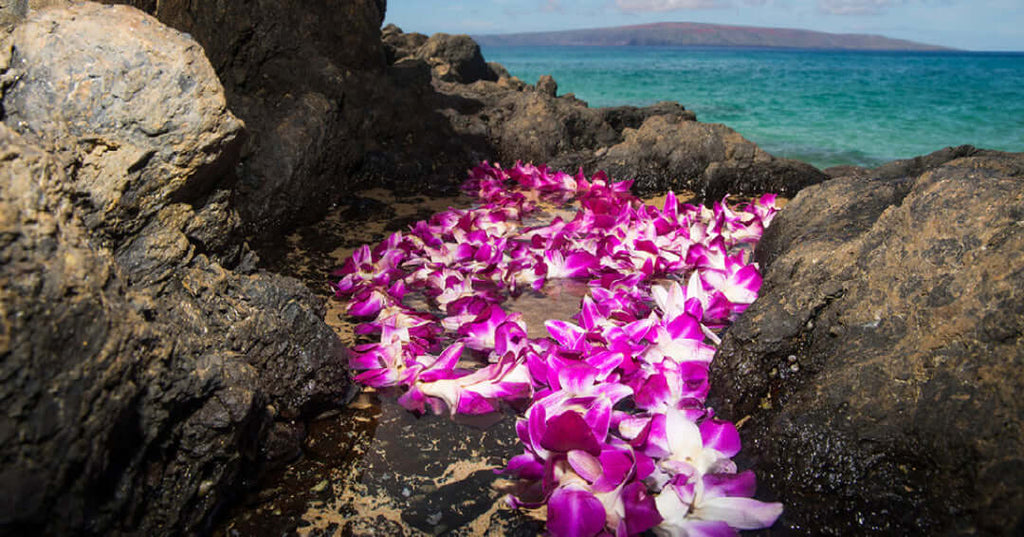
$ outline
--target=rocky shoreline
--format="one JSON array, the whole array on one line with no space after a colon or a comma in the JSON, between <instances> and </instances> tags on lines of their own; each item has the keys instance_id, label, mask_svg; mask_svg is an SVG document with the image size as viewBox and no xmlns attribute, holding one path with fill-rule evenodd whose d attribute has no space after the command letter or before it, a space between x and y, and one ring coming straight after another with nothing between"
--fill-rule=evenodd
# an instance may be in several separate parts
<instances>
[{"instance_id":1,"label":"rocky shoreline","mask_svg":"<svg viewBox=\"0 0 1024 537\"><path fill-rule=\"evenodd\" d=\"M27 15L3 35L0 59L2 175L0 186L0 483L0 528L11 534L75 535L206 534L221 512L261 474L300 455L308 419L345 405L357 391L348 380L344 345L324 322L323 298L292 277L267 271L261 263L297 225L317 221L360 189L384 186L400 193L435 196L454 192L466 169L480 161L530 161L635 180L638 194L688 189L704 199L773 191L793 198L756 251L766 281L760 298L727 334L714 369L712 400L719 414L742 423L744 465L758 472L764 498L785 502L787 511L766 535L939 534L1011 535L1024 530L1024 434L1019 394L1024 382L1024 155L958 147L872 169L845 167L821 171L803 163L771 156L724 125L703 124L677 103L598 109L559 91L550 76L529 85L486 61L468 36L425 36L382 27L385 0L326 2L115 2L134 6L32 0Z\"/></svg>"}]
</instances>

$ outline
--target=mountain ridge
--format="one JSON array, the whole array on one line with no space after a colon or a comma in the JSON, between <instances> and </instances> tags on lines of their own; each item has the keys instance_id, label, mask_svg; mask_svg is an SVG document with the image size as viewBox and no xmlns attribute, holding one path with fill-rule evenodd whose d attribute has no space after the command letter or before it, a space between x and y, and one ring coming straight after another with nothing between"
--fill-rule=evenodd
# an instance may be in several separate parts
<instances>
[{"instance_id":1,"label":"mountain ridge","mask_svg":"<svg viewBox=\"0 0 1024 537\"><path fill-rule=\"evenodd\" d=\"M682 22L663 22L647 24L547 32L537 32L473 35L474 39L482 46L689 46L746 47L840 50L950 51L957 49L872 34L841 34L799 29Z\"/></svg>"}]
</instances>

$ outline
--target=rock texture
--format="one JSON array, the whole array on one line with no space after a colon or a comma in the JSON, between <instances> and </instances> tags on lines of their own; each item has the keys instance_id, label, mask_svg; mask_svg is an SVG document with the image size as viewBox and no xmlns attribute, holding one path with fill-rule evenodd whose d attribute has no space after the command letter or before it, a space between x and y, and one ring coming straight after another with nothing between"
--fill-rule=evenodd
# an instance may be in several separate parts
<instances>
[{"instance_id":1,"label":"rock texture","mask_svg":"<svg viewBox=\"0 0 1024 537\"><path fill-rule=\"evenodd\" d=\"M634 178L638 192L652 193L681 188L695 192L702 199L717 200L728 194L754 195L765 192L774 192L787 197L793 196L803 187L823 181L824 175L810 165L796 161L773 157L725 125L700 123L678 115L665 114L648 117L638 127L623 129L621 141L609 147L596 149L593 155L574 155L570 158L581 162L588 171L606 170L612 177ZM556 162L565 161L567 157L560 157Z\"/></svg>"},{"instance_id":2,"label":"rock texture","mask_svg":"<svg viewBox=\"0 0 1024 537\"><path fill-rule=\"evenodd\" d=\"M4 121L46 148L66 154L81 165L75 172L75 189L91 204L89 227L102 227L114 240L138 232L144 224L169 203L206 196L233 167L241 144L242 122L228 112L221 86L201 47L191 39L149 17L129 17L124 10L77 6L70 10L44 10L28 25L20 26L0 60L6 89L3 96ZM110 14L122 35L114 36L104 14Z\"/></svg>"},{"instance_id":3,"label":"rock texture","mask_svg":"<svg viewBox=\"0 0 1024 537\"><path fill-rule=\"evenodd\" d=\"M0 532L12 535L87 535L190 534L203 531L213 514L265 461L296 452L298 420L343 401L349 390L343 347L323 321L324 306L298 281L254 270L255 257L238 238L239 216L231 209L229 192L242 124L225 109L222 89L197 43L133 8L87 4L37 12L3 40L0 57L4 124L0 125L0 402L4 410L0 418Z\"/></svg>"},{"instance_id":4,"label":"rock texture","mask_svg":"<svg viewBox=\"0 0 1024 537\"><path fill-rule=\"evenodd\" d=\"M826 176L808 165L769 156L728 128L678 122L695 117L678 105L637 108L592 109L571 96L556 97L557 85L550 77L533 87L512 77L499 65L485 63L475 42L466 36L406 34L394 26L379 30L386 4L381 0L255 2L158 2L135 0L128 2L153 14L165 23L194 36L202 45L225 86L228 107L246 122L250 137L243 151L235 202L249 236L267 239L293 223L318 218L333 204L359 187L380 186L431 193L449 192L464 180L466 171L483 159L511 164L518 160L550 163L573 170L582 165L591 173L600 168L614 168L616 179L637 179L640 194L676 187L716 196L722 193L753 194L769 187L789 195L804 185L822 181ZM645 118L667 113L668 117L644 127ZM682 156L678 145L699 153Z\"/></svg>"},{"instance_id":5,"label":"rock texture","mask_svg":"<svg viewBox=\"0 0 1024 537\"><path fill-rule=\"evenodd\" d=\"M185 35L130 7L81 4L36 11L0 43L0 401L0 529L4 534L162 535L203 533L212 515L262 464L297 454L305 419L344 400L350 390L342 345L323 323L324 307L298 281L257 271L257 259L241 237L272 237L299 220L315 218L356 188L370 185L433 193L451 190L478 160L546 162L565 169L608 170L619 179L636 179L637 193L686 188L708 198L772 190L796 197L770 230L757 254L767 272L764 295L726 336L714 383L719 412L744 422L748 461L759 473L766 492L790 506L775 532L842 535L864 533L1011 533L1022 528L1021 362L1024 273L1022 157L958 148L872 170L831 170L834 180L810 166L770 156L725 126L702 124L679 104L592 109L546 77L530 86L480 57L478 48L463 36L420 36L381 26L384 0L131 2ZM32 0L31 7L63 2Z\"/></svg>"},{"instance_id":6,"label":"rock texture","mask_svg":"<svg viewBox=\"0 0 1024 537\"><path fill-rule=\"evenodd\" d=\"M786 207L764 237L756 254L766 274L761 296L726 335L712 373L713 399L720 414L745 422L741 430L748 464L758 473L762 496L783 501L787 509L771 535L939 534L1019 535L1024 528L1024 406L1019 395L1024 386L1024 154L1003 154L964 147L878 168L878 172L839 178L803 189Z\"/></svg>"},{"instance_id":7,"label":"rock texture","mask_svg":"<svg viewBox=\"0 0 1024 537\"><path fill-rule=\"evenodd\" d=\"M434 59L438 46L433 42L447 43L452 37L441 35L426 39L391 27L385 31L385 44L397 65L422 60L434 66L434 87L438 93L439 109L460 136L482 142L481 153L510 165L517 160L545 163L570 171L582 167L589 175L603 169L616 179L635 179L635 190L642 194L686 189L708 198L719 198L727 194L752 194L771 191L791 196L804 186L825 180L826 175L806 164L769 155L726 126L698 123L694 114L675 103L664 102L648 107L591 108L571 94L557 96L557 81L545 74L532 87L512 77L502 68L490 66L491 78L463 79L439 75L437 64L447 65L447 58ZM445 74L455 68L443 67ZM482 58L476 69L482 69Z\"/></svg>"},{"instance_id":8,"label":"rock texture","mask_svg":"<svg viewBox=\"0 0 1024 537\"><path fill-rule=\"evenodd\" d=\"M467 35L450 35L442 33L438 33L425 40L416 50L415 57L425 61L431 66L434 77L449 82L471 83L480 80L497 80L497 76L486 63L476 42Z\"/></svg>"},{"instance_id":9,"label":"rock texture","mask_svg":"<svg viewBox=\"0 0 1024 537\"><path fill-rule=\"evenodd\" d=\"M277 233L290 222L321 214L342 191L356 182L353 177L382 129L390 86L384 73L386 65L379 32L385 9L385 0L259 2L255 0L172 2L110 0L106 3L127 3L151 13L166 24L193 36L202 46L223 83L229 108L244 121L251 136L243 149L235 203L250 235Z\"/></svg>"}]
</instances>

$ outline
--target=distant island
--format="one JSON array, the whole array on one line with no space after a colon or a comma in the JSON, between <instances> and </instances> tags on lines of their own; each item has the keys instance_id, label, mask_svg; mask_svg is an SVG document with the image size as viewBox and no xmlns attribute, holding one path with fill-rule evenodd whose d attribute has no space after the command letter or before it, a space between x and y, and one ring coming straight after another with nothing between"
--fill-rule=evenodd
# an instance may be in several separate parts
<instances>
[{"instance_id":1,"label":"distant island","mask_svg":"<svg viewBox=\"0 0 1024 537\"><path fill-rule=\"evenodd\" d=\"M684 46L784 48L803 49L927 51L954 50L945 47L867 34L837 34L798 29L772 28L681 22L659 23L606 28L543 32L479 35L472 36L481 46Z\"/></svg>"}]
</instances>

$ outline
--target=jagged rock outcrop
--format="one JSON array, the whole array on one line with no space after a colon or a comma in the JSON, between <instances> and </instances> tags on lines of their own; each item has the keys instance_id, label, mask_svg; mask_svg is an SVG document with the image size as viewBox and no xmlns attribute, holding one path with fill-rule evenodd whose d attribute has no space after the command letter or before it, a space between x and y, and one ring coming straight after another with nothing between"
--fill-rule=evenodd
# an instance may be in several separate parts
<instances>
[{"instance_id":1,"label":"jagged rock outcrop","mask_svg":"<svg viewBox=\"0 0 1024 537\"><path fill-rule=\"evenodd\" d=\"M826 176L808 164L772 156L725 125L701 123L676 115L651 115L637 128L624 129L619 143L598 149L591 155L561 156L555 162L577 160L589 171L604 170L611 176L634 178L637 192L650 193L684 189L694 192L702 199L717 200L728 194L754 195L765 192L773 192L788 197L793 196L803 187L823 181Z\"/></svg>"},{"instance_id":2,"label":"jagged rock outcrop","mask_svg":"<svg viewBox=\"0 0 1024 537\"><path fill-rule=\"evenodd\" d=\"M437 106L459 136L486 142L484 152L509 165L517 160L538 162L573 171L580 167L590 174L603 169L616 179L634 179L637 192L642 194L685 189L712 200L728 194L754 194L771 191L790 196L803 187L825 180L828 176L807 164L773 157L726 126L698 123L694 114L676 103L661 103L648 107L591 108L571 94L558 96L556 80L543 75L534 86L526 85L503 70L491 67L492 80L483 77L468 85L451 76L440 76L435 66L433 85L439 95ZM422 60L430 65L447 65L447 59L434 57L438 47L430 45L437 38L444 42L451 36L429 37L405 33L393 26L386 29L385 45L396 66Z\"/></svg>"},{"instance_id":3,"label":"jagged rock outcrop","mask_svg":"<svg viewBox=\"0 0 1024 537\"><path fill-rule=\"evenodd\" d=\"M235 1L155 2L148 0L104 0L108 3L127 3L151 13L167 25L192 35L202 46L223 83L229 109L246 123L250 137L242 152L234 204L250 236L275 234L292 221L319 216L341 192L352 186L354 176L380 133L379 121L386 121L389 87L380 31L386 4L384 0L258 2L254 0Z\"/></svg>"},{"instance_id":4,"label":"jagged rock outcrop","mask_svg":"<svg viewBox=\"0 0 1024 537\"><path fill-rule=\"evenodd\" d=\"M242 124L225 109L222 89L196 42L132 8L85 3L34 13L1 42L3 124L0 129L0 401L4 409L0 423L0 533L15 535L85 535L192 534L205 530L212 514L267 460L297 452L302 418L338 404L349 394L344 347L323 322L324 306L297 280L255 271L253 255L238 238L239 217L232 208L229 193Z\"/></svg>"},{"instance_id":5,"label":"jagged rock outcrop","mask_svg":"<svg viewBox=\"0 0 1024 537\"><path fill-rule=\"evenodd\" d=\"M451 35L439 33L430 37L419 46L416 51L416 57L427 62L431 66L434 77L449 82L470 83L480 80L486 80L497 81L497 75L493 73L485 61L476 42L467 35Z\"/></svg>"},{"instance_id":6,"label":"jagged rock outcrop","mask_svg":"<svg viewBox=\"0 0 1024 537\"><path fill-rule=\"evenodd\" d=\"M754 194L749 188L783 185L775 190L792 194L800 186L824 180L826 176L807 165L768 156L728 129L648 126L656 136L668 136L668 143L651 145L623 129L641 129L646 118L664 113L665 107L592 109L571 96L554 96L555 81L532 87L510 76L501 66L485 63L476 44L466 36L406 34L392 25L380 31L386 5L380 0L258 2L249 0L227 3L207 1L154 3L150 0L128 2L157 16L162 22L193 35L202 45L225 86L228 107L246 123L250 137L243 151L234 203L250 237L269 238L295 222L317 218L346 194L361 187L381 186L426 192L448 192L464 180L466 170L482 160L544 162L573 170L582 165L591 173L602 167L615 167L616 179L635 178L642 193L675 188L717 195L725 192ZM668 147L678 142L705 151L681 164ZM636 150L640 156L622 156ZM611 149L625 143L618 153Z\"/></svg>"},{"instance_id":7,"label":"jagged rock outcrop","mask_svg":"<svg viewBox=\"0 0 1024 537\"><path fill-rule=\"evenodd\" d=\"M30 24L20 27L7 47L0 51L0 69L3 73L3 121L49 150L62 153L80 165L75 171L74 188L88 205L87 224L94 230L102 229L113 242L138 232L157 213L171 203L201 198L213 191L220 180L234 170L242 140L243 123L227 110L222 88L201 47L191 39L149 17L131 17L122 9L102 9L95 5L39 12ZM110 14L123 35L113 36L104 14ZM227 226L217 232L229 235Z\"/></svg>"},{"instance_id":8,"label":"jagged rock outcrop","mask_svg":"<svg viewBox=\"0 0 1024 537\"><path fill-rule=\"evenodd\" d=\"M758 473L761 497L783 501L787 508L771 535L933 534L1018 535L1024 528L1024 409L1020 396L1024 383L1024 156L960 148L878 168L882 173L843 177L803 189L781 212L756 251L766 278L759 298L727 333L712 371L712 399L719 414L743 422L744 462ZM946 158L950 153L971 154L961 158Z\"/></svg>"}]
</instances>

